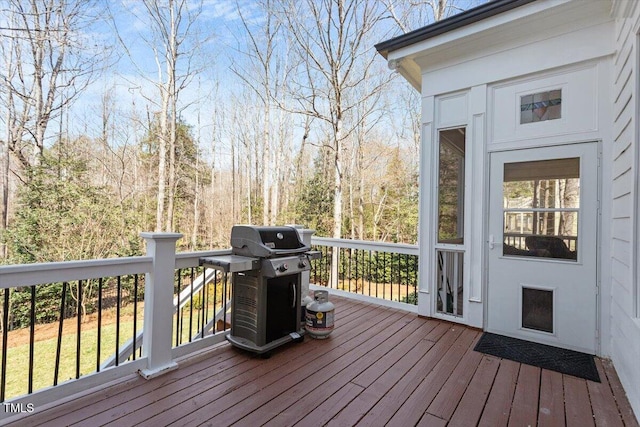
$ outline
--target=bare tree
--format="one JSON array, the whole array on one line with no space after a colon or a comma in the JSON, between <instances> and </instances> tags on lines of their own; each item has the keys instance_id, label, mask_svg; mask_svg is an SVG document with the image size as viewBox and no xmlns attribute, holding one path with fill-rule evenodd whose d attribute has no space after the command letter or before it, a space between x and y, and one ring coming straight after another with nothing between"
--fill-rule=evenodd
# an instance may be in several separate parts
<instances>
[{"instance_id":1,"label":"bare tree","mask_svg":"<svg viewBox=\"0 0 640 427\"><path fill-rule=\"evenodd\" d=\"M345 154L350 140L362 122L367 120L369 109L363 109L364 115L357 111L370 97L377 97L387 80L373 81L367 78L376 57L372 49L373 43L369 37L382 16L383 10L376 1L364 0L307 0L303 2L289 2L284 16L288 24L288 30L292 34L296 50L301 59L300 78L293 80L291 86L292 92L299 106L298 112L317 119L327 125L327 147L331 152L333 175L333 238L340 238L342 234L343 214L343 189L345 169ZM334 251L332 262L332 278L337 281L337 251ZM363 87L367 87L366 91L357 91Z\"/></svg>"},{"instance_id":2,"label":"bare tree","mask_svg":"<svg viewBox=\"0 0 640 427\"><path fill-rule=\"evenodd\" d=\"M386 17L392 20L402 33L406 33L430 23L439 21L453 14L463 10L458 4L460 0L413 0L409 1L403 0L381 0L387 10ZM486 0L476 0L478 3Z\"/></svg>"},{"instance_id":3,"label":"bare tree","mask_svg":"<svg viewBox=\"0 0 640 427\"><path fill-rule=\"evenodd\" d=\"M10 17L10 27L2 32L3 45L10 46L10 51L4 53L14 57L8 64L12 66L1 75L7 92L5 102L10 109L8 124L10 136L8 143L10 149L25 168L37 164L44 149L47 130L52 120L58 117L85 88L92 80L99 68L104 65L105 54L109 52L94 39L90 44L87 39L88 26L94 22L95 3L88 1L78 0L4 0L4 8Z\"/></svg>"},{"instance_id":4,"label":"bare tree","mask_svg":"<svg viewBox=\"0 0 640 427\"><path fill-rule=\"evenodd\" d=\"M88 39L92 26L100 17L100 5L92 1L78 0L1 0L0 5L5 25L0 31L0 53L3 57L4 69L0 71L1 86L0 93L0 104L4 106L4 119L5 132L0 151L0 180L2 199L1 226L3 230L9 226L10 174L12 165L11 154L18 161L14 172L23 179L29 179L29 174L24 177L22 173L39 164L45 147L45 141L54 131L50 125L54 120L59 120L58 133L66 132L61 116L109 62L110 48L96 38ZM6 249L3 245L2 254L6 256Z\"/></svg>"},{"instance_id":5,"label":"bare tree","mask_svg":"<svg viewBox=\"0 0 640 427\"><path fill-rule=\"evenodd\" d=\"M174 201L176 189L176 147L180 109L186 107L180 103L180 94L189 85L200 70L196 65L201 40L197 23L202 11L202 1L176 0L142 0L143 11L133 10L135 17L148 24L140 35L152 52L156 67L156 78L150 78L136 57L121 38L121 43L142 77L152 82L158 90L160 96L143 95L147 101L156 107L158 152L156 231L173 230L174 210Z\"/></svg>"},{"instance_id":6,"label":"bare tree","mask_svg":"<svg viewBox=\"0 0 640 427\"><path fill-rule=\"evenodd\" d=\"M257 97L262 109L262 131L259 137L260 145L260 155L256 158L260 163L261 179L258 184L261 188L262 200L262 220L264 224L274 224L277 220L281 205L280 196L283 191L283 157L286 150L292 119L291 114L281 108L273 108L286 103L283 88L290 72L289 59L290 54L288 34L282 30L282 21L276 12L277 0L262 0L254 4L264 17L256 24L244 16L240 7L238 9L246 38L240 44L238 50L244 54L241 58L233 60L232 70Z\"/></svg>"}]
</instances>

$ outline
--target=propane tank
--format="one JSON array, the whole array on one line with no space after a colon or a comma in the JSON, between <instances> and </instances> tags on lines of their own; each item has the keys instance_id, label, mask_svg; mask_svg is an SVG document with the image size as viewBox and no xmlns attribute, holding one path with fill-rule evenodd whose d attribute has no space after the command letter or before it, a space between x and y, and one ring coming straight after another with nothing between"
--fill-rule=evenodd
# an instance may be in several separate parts
<instances>
[{"instance_id":1,"label":"propane tank","mask_svg":"<svg viewBox=\"0 0 640 427\"><path fill-rule=\"evenodd\" d=\"M309 295L305 295L301 302L301 313L300 326L301 328L305 328L306 324L306 308L308 304L314 301L314 299Z\"/></svg>"},{"instance_id":2,"label":"propane tank","mask_svg":"<svg viewBox=\"0 0 640 427\"><path fill-rule=\"evenodd\" d=\"M319 339L326 339L334 327L334 305L328 301L329 291L320 290L314 292L314 300L307 305L306 310L306 323L305 327L307 332L314 338Z\"/></svg>"}]
</instances>

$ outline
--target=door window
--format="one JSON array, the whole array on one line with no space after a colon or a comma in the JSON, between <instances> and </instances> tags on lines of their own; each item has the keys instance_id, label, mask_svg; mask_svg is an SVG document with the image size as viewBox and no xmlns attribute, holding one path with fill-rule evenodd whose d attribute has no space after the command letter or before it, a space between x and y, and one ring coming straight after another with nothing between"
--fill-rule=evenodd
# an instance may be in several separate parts
<instances>
[{"instance_id":1,"label":"door window","mask_svg":"<svg viewBox=\"0 0 640 427\"><path fill-rule=\"evenodd\" d=\"M578 253L578 226L580 202L580 158L567 158L548 160L509 163L504 163L503 188L503 256L550 258L576 262Z\"/></svg>"}]
</instances>

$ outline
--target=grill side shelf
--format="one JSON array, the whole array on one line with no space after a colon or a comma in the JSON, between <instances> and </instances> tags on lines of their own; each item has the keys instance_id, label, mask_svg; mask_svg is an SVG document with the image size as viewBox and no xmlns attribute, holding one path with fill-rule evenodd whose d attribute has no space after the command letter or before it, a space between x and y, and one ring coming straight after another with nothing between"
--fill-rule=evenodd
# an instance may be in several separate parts
<instances>
[{"instance_id":1,"label":"grill side shelf","mask_svg":"<svg viewBox=\"0 0 640 427\"><path fill-rule=\"evenodd\" d=\"M258 258L235 255L222 255L224 256L208 257L203 257L199 259L199 264L204 267L216 269L228 273L241 272L246 271L255 270L260 268L260 259Z\"/></svg>"}]
</instances>

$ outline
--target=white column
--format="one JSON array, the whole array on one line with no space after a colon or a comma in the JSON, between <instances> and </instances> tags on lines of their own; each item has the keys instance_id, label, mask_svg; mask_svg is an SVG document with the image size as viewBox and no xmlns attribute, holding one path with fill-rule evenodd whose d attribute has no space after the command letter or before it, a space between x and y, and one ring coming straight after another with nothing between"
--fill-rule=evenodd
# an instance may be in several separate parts
<instances>
[{"instance_id":1,"label":"white column","mask_svg":"<svg viewBox=\"0 0 640 427\"><path fill-rule=\"evenodd\" d=\"M435 98L432 96L422 97L422 118L420 164L419 211L418 243L419 247L418 298L418 315L430 317L432 313L432 309L435 304L432 299L437 297L436 293L431 293L431 288L436 276L436 253L434 248L436 221L437 214L434 205L438 198L433 189L436 188L437 179L433 172L437 165L435 161L434 132Z\"/></svg>"},{"instance_id":2,"label":"white column","mask_svg":"<svg viewBox=\"0 0 640 427\"><path fill-rule=\"evenodd\" d=\"M170 371L178 367L172 359L172 344L173 306L173 294L175 267L175 243L183 235L178 233L141 233L147 244L147 255L153 258L153 265L151 271L146 275L145 286L144 315L143 356L147 356L147 368L139 372L144 378L149 379Z\"/></svg>"}]
</instances>

